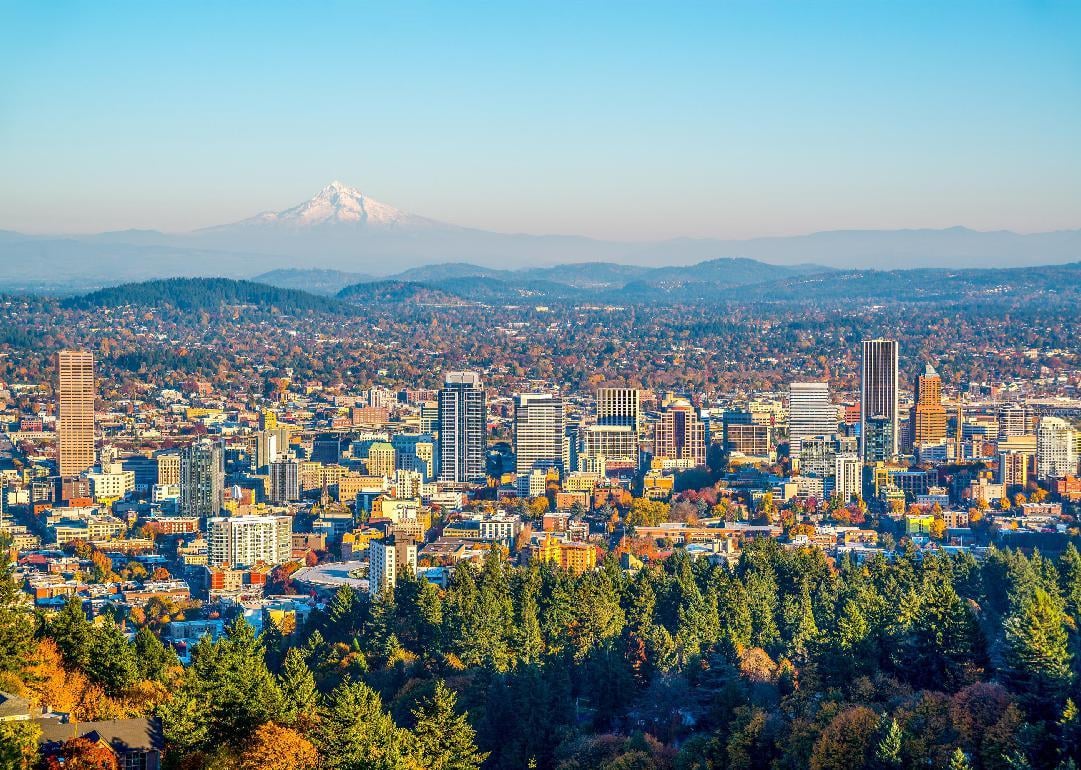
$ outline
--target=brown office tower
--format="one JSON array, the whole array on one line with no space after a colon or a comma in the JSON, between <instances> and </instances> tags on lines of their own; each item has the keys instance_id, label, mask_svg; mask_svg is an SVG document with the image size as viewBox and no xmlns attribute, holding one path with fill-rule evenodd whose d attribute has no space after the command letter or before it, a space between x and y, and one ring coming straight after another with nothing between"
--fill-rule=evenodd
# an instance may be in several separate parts
<instances>
[{"instance_id":1,"label":"brown office tower","mask_svg":"<svg viewBox=\"0 0 1081 770\"><path fill-rule=\"evenodd\" d=\"M95 465L95 420L94 407L95 399L94 358L91 352L64 350L57 354L59 412L58 417L59 473L61 477L77 476Z\"/></svg>"},{"instance_id":2,"label":"brown office tower","mask_svg":"<svg viewBox=\"0 0 1081 770\"><path fill-rule=\"evenodd\" d=\"M923 375L917 377L916 400L912 413L913 444L917 447L926 444L931 445L939 443L946 438L947 414L942 402L941 379L932 365L928 364Z\"/></svg>"}]
</instances>

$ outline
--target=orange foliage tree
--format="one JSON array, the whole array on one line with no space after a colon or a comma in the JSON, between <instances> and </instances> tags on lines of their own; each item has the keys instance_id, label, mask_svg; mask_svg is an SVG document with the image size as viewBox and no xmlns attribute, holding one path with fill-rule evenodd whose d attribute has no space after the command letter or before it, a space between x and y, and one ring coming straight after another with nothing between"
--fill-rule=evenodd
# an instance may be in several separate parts
<instances>
[{"instance_id":1,"label":"orange foliage tree","mask_svg":"<svg viewBox=\"0 0 1081 770\"><path fill-rule=\"evenodd\" d=\"M273 723L265 723L256 730L241 757L240 770L314 770L318 763L319 755L313 744L296 731Z\"/></svg>"}]
</instances>

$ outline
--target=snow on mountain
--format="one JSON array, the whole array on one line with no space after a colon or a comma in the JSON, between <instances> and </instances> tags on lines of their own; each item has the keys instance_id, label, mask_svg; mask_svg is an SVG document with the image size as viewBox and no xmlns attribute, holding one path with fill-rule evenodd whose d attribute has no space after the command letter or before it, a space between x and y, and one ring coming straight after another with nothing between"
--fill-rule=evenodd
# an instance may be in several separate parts
<instances>
[{"instance_id":1,"label":"snow on mountain","mask_svg":"<svg viewBox=\"0 0 1081 770\"><path fill-rule=\"evenodd\" d=\"M234 224L242 226L270 225L298 229L343 224L376 228L397 229L421 227L446 226L432 220L405 212L367 196L357 189L335 181L322 189L311 199L291 208L278 212L265 212Z\"/></svg>"}]
</instances>

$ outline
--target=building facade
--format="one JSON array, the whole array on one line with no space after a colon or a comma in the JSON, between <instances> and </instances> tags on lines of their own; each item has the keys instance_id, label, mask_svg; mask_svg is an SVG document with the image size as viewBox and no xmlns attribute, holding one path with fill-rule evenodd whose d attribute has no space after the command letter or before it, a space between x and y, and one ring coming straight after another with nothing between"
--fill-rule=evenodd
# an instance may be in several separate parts
<instances>
[{"instance_id":1,"label":"building facade","mask_svg":"<svg viewBox=\"0 0 1081 770\"><path fill-rule=\"evenodd\" d=\"M519 494L529 495L529 477L533 470L555 468L563 475L568 469L566 465L568 451L565 427L565 406L562 397L551 394L520 394L515 397L515 415L514 432L515 466Z\"/></svg>"},{"instance_id":2,"label":"building facade","mask_svg":"<svg viewBox=\"0 0 1081 770\"><path fill-rule=\"evenodd\" d=\"M61 350L56 357L58 384L58 456L59 476L64 477L77 476L95 465L95 401L94 356L89 351Z\"/></svg>"},{"instance_id":3,"label":"building facade","mask_svg":"<svg viewBox=\"0 0 1081 770\"><path fill-rule=\"evenodd\" d=\"M899 440L898 344L896 340L874 339L863 341L861 376L861 454L865 462L893 459L898 454Z\"/></svg>"},{"instance_id":4,"label":"building facade","mask_svg":"<svg viewBox=\"0 0 1081 770\"><path fill-rule=\"evenodd\" d=\"M438 395L439 451L438 480L446 482L477 482L485 477L485 457L487 433L487 415L486 396L478 372L451 372L447 374L444 385Z\"/></svg>"}]
</instances>

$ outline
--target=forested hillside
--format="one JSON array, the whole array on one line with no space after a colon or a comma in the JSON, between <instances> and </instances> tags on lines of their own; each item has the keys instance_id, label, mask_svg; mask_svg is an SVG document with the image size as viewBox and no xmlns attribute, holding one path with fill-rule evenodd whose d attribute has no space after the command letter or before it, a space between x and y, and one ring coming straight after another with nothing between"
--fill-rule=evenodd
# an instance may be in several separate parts
<instances>
[{"instance_id":1,"label":"forested hillside","mask_svg":"<svg viewBox=\"0 0 1081 770\"><path fill-rule=\"evenodd\" d=\"M460 566L446 591L403 575L392 595L369 604L365 597L345 588L306 626L288 639L274 628L260 638L239 618L220 641L200 641L186 670L145 630L130 644L111 621L92 626L74 605L36 625L7 588L0 609L0 673L2 689L21 692L35 702L66 706L82 719L153 713L163 718L171 768L315 768L620 768L851 770L855 768L1072 768L1081 751L1077 649L1081 616L1081 555L1071 546L1058 561L993 549L982 563L968 555L920 557L905 549L861 565L846 560L838 569L817 550L786 550L773 541L756 541L732 569L678 554L664 563L627 573L611 558L599 570L576 576L549 566L511 567L497 550L480 567ZM4 727L9 746L19 731Z\"/></svg>"}]
</instances>

